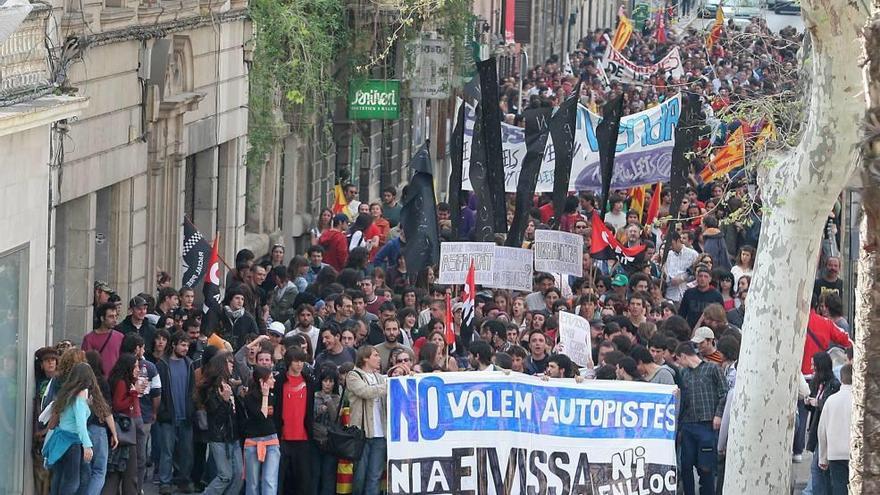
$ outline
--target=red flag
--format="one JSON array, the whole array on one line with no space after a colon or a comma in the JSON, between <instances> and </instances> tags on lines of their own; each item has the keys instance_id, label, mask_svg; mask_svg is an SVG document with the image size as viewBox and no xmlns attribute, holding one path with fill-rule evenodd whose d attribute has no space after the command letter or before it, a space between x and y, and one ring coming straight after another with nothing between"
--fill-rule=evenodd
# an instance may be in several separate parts
<instances>
[{"instance_id":1,"label":"red flag","mask_svg":"<svg viewBox=\"0 0 880 495\"><path fill-rule=\"evenodd\" d=\"M623 265L637 261L640 256L646 249L646 245L642 244L634 247L625 247L618 242L614 235L599 217L599 215L592 215L592 231L591 254L595 259L616 259Z\"/></svg>"},{"instance_id":2,"label":"red flag","mask_svg":"<svg viewBox=\"0 0 880 495\"><path fill-rule=\"evenodd\" d=\"M648 208L647 215L645 221L645 225L651 225L657 217L659 211L662 189L662 183L657 183L652 195L651 201Z\"/></svg>"},{"instance_id":3,"label":"red flag","mask_svg":"<svg viewBox=\"0 0 880 495\"><path fill-rule=\"evenodd\" d=\"M207 330L209 335L211 331L213 331L219 328L219 321L215 321L214 313L208 310L214 307L219 307L221 299L220 288L220 277L219 240L219 234L217 234L214 239L210 254L206 272L205 272L203 285L204 309L207 315L202 324L202 328Z\"/></svg>"},{"instance_id":4,"label":"red flag","mask_svg":"<svg viewBox=\"0 0 880 495\"><path fill-rule=\"evenodd\" d=\"M453 346L455 342L455 334L453 326L453 322L451 298L449 292L446 295L446 306L444 326L445 330L445 339L448 346Z\"/></svg>"}]
</instances>

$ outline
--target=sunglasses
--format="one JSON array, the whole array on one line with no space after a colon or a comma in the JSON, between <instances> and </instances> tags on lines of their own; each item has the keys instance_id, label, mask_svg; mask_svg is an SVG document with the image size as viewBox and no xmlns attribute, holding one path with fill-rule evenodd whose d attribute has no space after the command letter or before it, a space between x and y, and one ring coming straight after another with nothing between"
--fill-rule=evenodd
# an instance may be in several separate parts
<instances>
[{"instance_id":1,"label":"sunglasses","mask_svg":"<svg viewBox=\"0 0 880 495\"><path fill-rule=\"evenodd\" d=\"M404 358L400 358L395 360L395 364L400 364L407 363L411 362L411 359L408 357Z\"/></svg>"}]
</instances>

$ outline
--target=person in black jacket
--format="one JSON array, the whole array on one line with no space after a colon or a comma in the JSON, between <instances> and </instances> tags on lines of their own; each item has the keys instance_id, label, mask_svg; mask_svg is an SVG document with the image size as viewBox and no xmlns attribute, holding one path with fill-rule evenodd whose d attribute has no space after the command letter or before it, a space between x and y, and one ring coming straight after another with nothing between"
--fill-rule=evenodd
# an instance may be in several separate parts
<instances>
[{"instance_id":1,"label":"person in black jacket","mask_svg":"<svg viewBox=\"0 0 880 495\"><path fill-rule=\"evenodd\" d=\"M818 426L826 399L840 390L840 383L833 373L832 366L832 361L828 353L824 351L819 351L813 355L812 360L813 375L810 385L810 396L805 400L806 408L810 413L809 431L806 449L814 453L811 465L811 474L813 493L818 494L831 494L830 472L819 467L818 437Z\"/></svg>"},{"instance_id":2,"label":"person in black jacket","mask_svg":"<svg viewBox=\"0 0 880 495\"><path fill-rule=\"evenodd\" d=\"M216 475L204 490L204 495L238 495L242 487L242 453L238 442L239 438L236 417L236 404L230 379L234 365L232 353L222 351L212 357L203 373L203 379L197 390L196 401L205 408L207 415L207 432L208 448L216 470Z\"/></svg>"},{"instance_id":3,"label":"person in black jacket","mask_svg":"<svg viewBox=\"0 0 880 495\"><path fill-rule=\"evenodd\" d=\"M209 309L209 314L202 320L207 336L217 331L222 338L232 345L233 350L237 350L246 343L245 338L248 334L262 334L253 315L245 310L245 294L242 287L234 287L226 291L223 307L210 297L205 297L205 302Z\"/></svg>"},{"instance_id":4,"label":"person in black jacket","mask_svg":"<svg viewBox=\"0 0 880 495\"><path fill-rule=\"evenodd\" d=\"M187 357L190 341L183 332L177 332L170 339L171 352L157 361L157 368L162 385L160 403L157 412L156 426L159 432L161 449L159 466L160 494L164 495L173 493L172 477L176 466L180 492L191 493L194 488L189 478L193 460L193 432L192 423L194 412L192 397L195 387L195 379L192 361Z\"/></svg>"},{"instance_id":5,"label":"person in black jacket","mask_svg":"<svg viewBox=\"0 0 880 495\"><path fill-rule=\"evenodd\" d=\"M148 310L148 301L143 297L139 295L132 298L129 303L130 314L122 321L116 329L125 335L135 333L144 339L146 354L151 354L153 349L155 337L157 329L146 317Z\"/></svg>"},{"instance_id":6,"label":"person in black jacket","mask_svg":"<svg viewBox=\"0 0 880 495\"><path fill-rule=\"evenodd\" d=\"M273 417L281 442L281 461L279 473L279 492L288 495L313 495L312 477L313 465L311 441L314 411L314 396L315 388L312 377L302 372L309 356L299 347L293 347L285 353L286 372L277 378L274 389L274 406Z\"/></svg>"},{"instance_id":7,"label":"person in black jacket","mask_svg":"<svg viewBox=\"0 0 880 495\"><path fill-rule=\"evenodd\" d=\"M248 390L242 401L242 406L238 412L244 441L246 495L273 495L277 493L278 483L278 473L281 455L280 445L274 420L273 399L272 395L275 384L274 372L269 368L258 366L254 368L251 381L248 386Z\"/></svg>"}]
</instances>

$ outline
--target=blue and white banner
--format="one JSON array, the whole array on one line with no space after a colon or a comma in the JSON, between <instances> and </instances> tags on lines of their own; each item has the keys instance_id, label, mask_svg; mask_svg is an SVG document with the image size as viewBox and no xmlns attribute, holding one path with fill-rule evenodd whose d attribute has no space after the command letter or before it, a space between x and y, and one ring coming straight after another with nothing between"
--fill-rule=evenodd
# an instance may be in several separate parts
<instances>
[{"instance_id":1,"label":"blue and white banner","mask_svg":"<svg viewBox=\"0 0 880 495\"><path fill-rule=\"evenodd\" d=\"M672 150L674 146L674 133L681 111L681 96L677 95L656 106L635 114L624 116L621 120L611 189L626 189L637 186L670 181ZM602 117L590 112L580 105L578 111L575 155L573 159L569 191L599 190L601 186L598 145L595 130ZM503 148L506 192L516 192L518 181L526 151L525 132L522 128L502 123L502 144ZM535 192L552 192L555 162L552 139L548 138ZM474 108L467 104L465 114L465 133L462 190L473 190L469 177L470 148L475 120Z\"/></svg>"},{"instance_id":2,"label":"blue and white banner","mask_svg":"<svg viewBox=\"0 0 880 495\"><path fill-rule=\"evenodd\" d=\"M552 379L548 382L524 374L495 372L459 372L393 378L389 380L387 439L388 451L388 494L423 494L489 495L516 494L567 495L660 494L673 495L676 491L675 425L677 409L673 386L631 382L588 380L579 384L572 379Z\"/></svg>"}]
</instances>

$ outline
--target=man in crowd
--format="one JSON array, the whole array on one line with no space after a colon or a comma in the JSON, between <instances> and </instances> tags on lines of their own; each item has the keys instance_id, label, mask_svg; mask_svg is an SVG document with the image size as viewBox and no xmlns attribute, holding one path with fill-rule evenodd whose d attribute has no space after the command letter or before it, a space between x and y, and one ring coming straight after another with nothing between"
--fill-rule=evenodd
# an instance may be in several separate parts
<instances>
[{"instance_id":1,"label":"man in crowd","mask_svg":"<svg viewBox=\"0 0 880 495\"><path fill-rule=\"evenodd\" d=\"M95 280L93 288L93 329L98 328L101 324L100 318L98 315L98 308L102 305L110 302L111 297L115 295L115 293L111 287L106 282L99 280Z\"/></svg>"},{"instance_id":2,"label":"man in crowd","mask_svg":"<svg viewBox=\"0 0 880 495\"><path fill-rule=\"evenodd\" d=\"M824 294L829 293L842 297L843 293L843 283L839 276L840 272L840 258L832 256L826 259L824 274L820 277L816 279L813 290L813 298L817 300Z\"/></svg>"},{"instance_id":3,"label":"man in crowd","mask_svg":"<svg viewBox=\"0 0 880 495\"><path fill-rule=\"evenodd\" d=\"M354 349L342 345L341 338L341 331L337 325L331 324L325 327L321 332L324 349L315 360L315 365L316 369L320 369L324 363L331 363L338 367L348 363L354 363L356 355Z\"/></svg>"},{"instance_id":4,"label":"man in crowd","mask_svg":"<svg viewBox=\"0 0 880 495\"><path fill-rule=\"evenodd\" d=\"M698 471L701 495L713 495L715 491L715 478L718 466L717 455L717 432L720 428L728 387L719 367L715 364L704 361L698 356L691 343L685 342L678 345L675 352L677 362L681 365L680 402L680 409L678 413L680 437L680 471L685 495L695 495L694 467Z\"/></svg>"},{"instance_id":5,"label":"man in crowd","mask_svg":"<svg viewBox=\"0 0 880 495\"><path fill-rule=\"evenodd\" d=\"M852 393L852 376L853 372L851 364L845 364L840 370L840 380L841 384L838 392L829 396L825 401L818 427L819 457L819 468L830 472L831 490L827 495L848 495L849 479L850 437L851 429L853 398Z\"/></svg>"},{"instance_id":6,"label":"man in crowd","mask_svg":"<svg viewBox=\"0 0 880 495\"><path fill-rule=\"evenodd\" d=\"M105 377L108 377L110 372L118 359L120 354L121 346L124 336L122 333L113 329L117 326L118 312L116 305L112 303L105 303L98 307L97 312L100 323L99 327L88 333L83 337L82 346L82 351L96 350L100 355Z\"/></svg>"},{"instance_id":7,"label":"man in crowd","mask_svg":"<svg viewBox=\"0 0 880 495\"><path fill-rule=\"evenodd\" d=\"M678 313L687 320L692 329L694 328L702 315L705 308L712 303L723 304L723 299L719 291L711 286L711 270L705 265L698 265L696 269L696 286L686 290L680 304Z\"/></svg>"},{"instance_id":8,"label":"man in crowd","mask_svg":"<svg viewBox=\"0 0 880 495\"><path fill-rule=\"evenodd\" d=\"M195 375L192 361L188 358L189 338L181 332L176 332L170 340L171 352L169 356L158 361L157 368L162 385L160 401L156 417L156 426L159 430L161 450L159 467L160 495L175 493L175 483L180 492L191 493L195 490L189 477L193 459L193 432L194 404L192 399L195 388Z\"/></svg>"},{"instance_id":9,"label":"man in crowd","mask_svg":"<svg viewBox=\"0 0 880 495\"><path fill-rule=\"evenodd\" d=\"M323 262L324 248L320 245L313 245L308 248L307 253L309 263L309 267L305 274L306 281L310 284L313 284L319 272L325 267L331 266Z\"/></svg>"},{"instance_id":10,"label":"man in crowd","mask_svg":"<svg viewBox=\"0 0 880 495\"><path fill-rule=\"evenodd\" d=\"M287 337L298 334L302 334L310 340L312 350L317 349L320 332L318 328L314 326L314 322L315 310L313 306L306 304L302 304L296 311L296 326L286 333ZM289 328L289 321L287 326Z\"/></svg>"},{"instance_id":11,"label":"man in crowd","mask_svg":"<svg viewBox=\"0 0 880 495\"><path fill-rule=\"evenodd\" d=\"M401 331L400 333L399 323L396 319L390 318L382 322L384 341L380 344L374 346L381 358L381 368L383 373L388 371L389 365L389 357L394 349L401 348L411 357L411 362L415 362L415 357L410 348L400 343Z\"/></svg>"},{"instance_id":12,"label":"man in crowd","mask_svg":"<svg viewBox=\"0 0 880 495\"><path fill-rule=\"evenodd\" d=\"M699 354L705 361L714 363L720 365L723 361L723 357L716 347L716 343L715 334L711 328L703 326L696 329L691 342L696 344Z\"/></svg>"},{"instance_id":13,"label":"man in crowd","mask_svg":"<svg viewBox=\"0 0 880 495\"><path fill-rule=\"evenodd\" d=\"M545 334L539 330L532 330L529 334L528 340L530 353L528 358L525 363L524 367L527 374L535 375L543 373L546 369L549 359L549 351Z\"/></svg>"},{"instance_id":14,"label":"man in crowd","mask_svg":"<svg viewBox=\"0 0 880 495\"><path fill-rule=\"evenodd\" d=\"M397 200L397 192L396 188L392 186L388 186L382 190L382 207L383 215L388 221L391 228L396 227L400 221L400 214L402 207Z\"/></svg>"},{"instance_id":15,"label":"man in crowd","mask_svg":"<svg viewBox=\"0 0 880 495\"><path fill-rule=\"evenodd\" d=\"M123 320L118 329L123 335L136 334L143 338L148 352L152 352L152 347L156 329L146 318L147 314L148 303L146 299L140 295L132 298L129 303L129 315Z\"/></svg>"},{"instance_id":16,"label":"man in crowd","mask_svg":"<svg viewBox=\"0 0 880 495\"><path fill-rule=\"evenodd\" d=\"M685 246L680 233L674 231L669 234L670 249L665 267L667 287L665 295L667 299L676 302L681 301L686 290L689 279L688 272L698 255L696 251Z\"/></svg>"},{"instance_id":17,"label":"man in crowd","mask_svg":"<svg viewBox=\"0 0 880 495\"><path fill-rule=\"evenodd\" d=\"M275 286L269 298L270 315L273 320L281 323L289 321L295 314L294 302L298 291L295 285L290 279L288 275L287 267L283 266L277 266L272 269L271 273Z\"/></svg>"},{"instance_id":18,"label":"man in crowd","mask_svg":"<svg viewBox=\"0 0 880 495\"><path fill-rule=\"evenodd\" d=\"M487 342L480 340L470 343L468 349L470 366L473 370L480 371L495 371L496 369L492 359L495 351L492 348Z\"/></svg>"},{"instance_id":19,"label":"man in crowd","mask_svg":"<svg viewBox=\"0 0 880 495\"><path fill-rule=\"evenodd\" d=\"M332 218L331 227L321 234L318 242L323 249L323 260L338 272L342 270L347 264L349 251L348 240L346 236L346 231L348 230L349 220L347 216L343 214L338 214Z\"/></svg>"}]
</instances>

